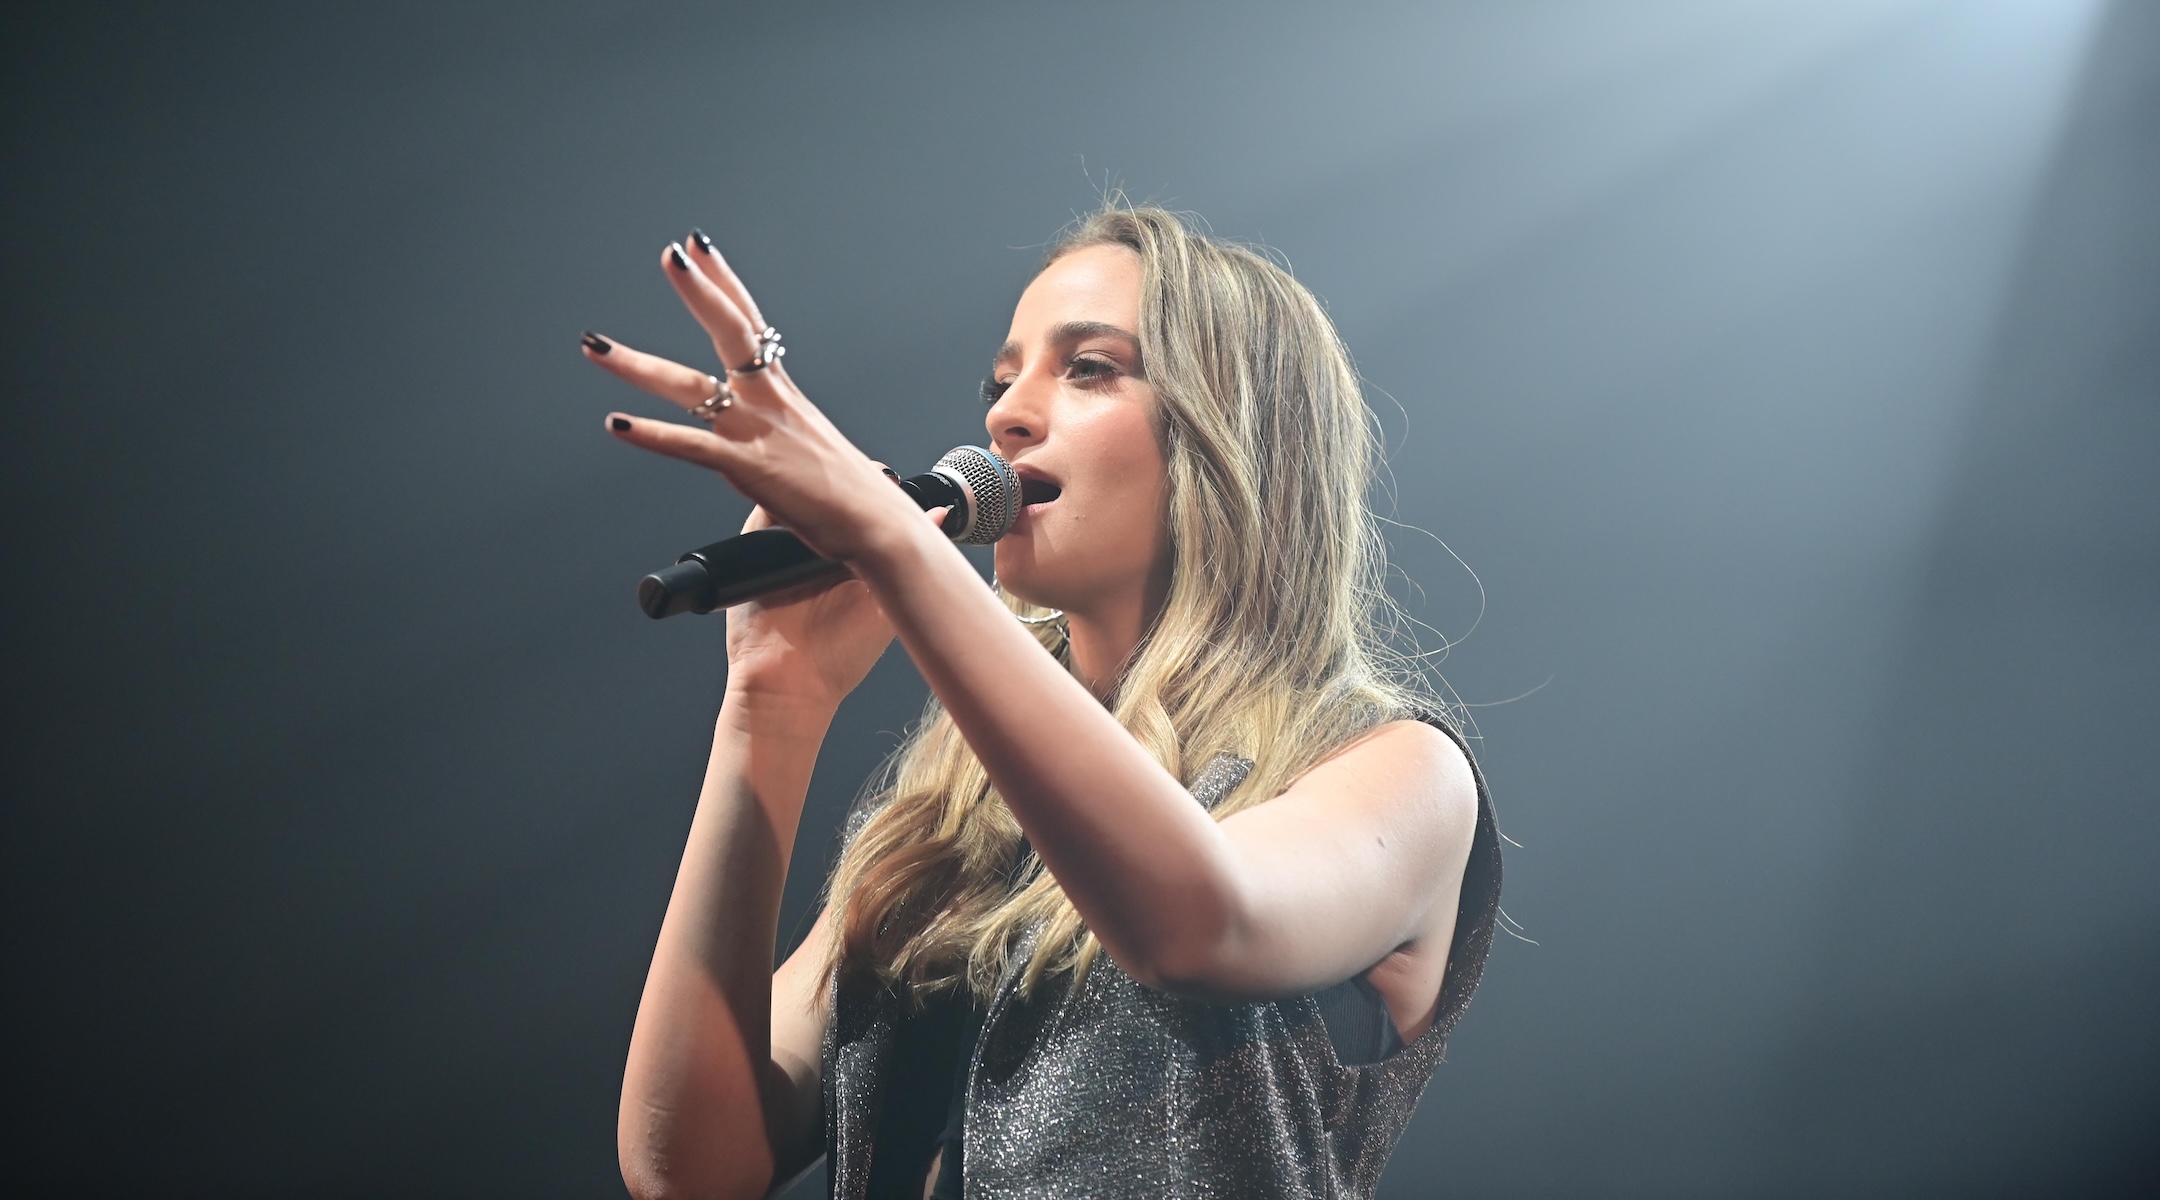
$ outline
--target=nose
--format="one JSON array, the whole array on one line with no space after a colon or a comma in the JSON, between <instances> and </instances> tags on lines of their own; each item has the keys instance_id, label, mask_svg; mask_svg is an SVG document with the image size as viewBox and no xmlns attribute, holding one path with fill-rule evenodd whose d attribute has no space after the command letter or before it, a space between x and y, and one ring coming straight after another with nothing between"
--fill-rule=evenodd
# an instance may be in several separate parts
<instances>
[{"instance_id":1,"label":"nose","mask_svg":"<svg viewBox=\"0 0 2160 1200\"><path fill-rule=\"evenodd\" d=\"M1022 449L1041 443L1047 431L1042 383L1024 373L1010 384L986 414L985 427L994 450L1009 460Z\"/></svg>"}]
</instances>

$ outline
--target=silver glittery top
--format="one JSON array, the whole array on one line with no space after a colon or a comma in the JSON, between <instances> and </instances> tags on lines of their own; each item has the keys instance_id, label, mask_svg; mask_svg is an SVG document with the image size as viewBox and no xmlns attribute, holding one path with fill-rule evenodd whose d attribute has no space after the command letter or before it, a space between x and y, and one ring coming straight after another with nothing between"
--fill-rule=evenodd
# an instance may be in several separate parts
<instances>
[{"instance_id":1,"label":"silver glittery top","mask_svg":"<svg viewBox=\"0 0 2160 1200\"><path fill-rule=\"evenodd\" d=\"M1103 955L1076 989L1046 986L1024 1000L1017 993L1018 970L1009 971L994 995L970 1063L965 1104L965 1195L971 1199L1034 1198L1370 1197L1480 977L1493 935L1500 885L1499 841L1483 776L1472 758L1480 809L1438 1013L1430 1028L1383 1062L1346 1066L1339 1061L1312 996L1220 1005L1175 997L1141 986ZM900 1015L895 1002L872 988L835 986L823 1054L828 1166L833 1198L861 1200L867 1188L883 1090L882 1077ZM1189 790L1210 808L1249 774L1251 761L1224 755L1207 765ZM1025 963L1032 941L1019 947L1015 962ZM1460 734L1435 721L1461 746Z\"/></svg>"}]
</instances>

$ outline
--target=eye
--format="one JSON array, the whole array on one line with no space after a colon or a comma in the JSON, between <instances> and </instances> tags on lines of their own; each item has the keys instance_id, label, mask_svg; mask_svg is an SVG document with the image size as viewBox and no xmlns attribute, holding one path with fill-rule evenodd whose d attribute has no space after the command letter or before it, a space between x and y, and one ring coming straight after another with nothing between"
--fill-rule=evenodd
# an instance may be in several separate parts
<instances>
[{"instance_id":1,"label":"eye","mask_svg":"<svg viewBox=\"0 0 2160 1200\"><path fill-rule=\"evenodd\" d=\"M1066 365L1067 376L1084 386L1099 386L1115 378L1119 373L1118 365L1109 360L1097 357L1080 356L1069 360Z\"/></svg>"},{"instance_id":2,"label":"eye","mask_svg":"<svg viewBox=\"0 0 2160 1200\"><path fill-rule=\"evenodd\" d=\"M979 392L986 406L995 404L1009 389L1011 385L1010 381L1000 381L994 376L983 379Z\"/></svg>"}]
</instances>

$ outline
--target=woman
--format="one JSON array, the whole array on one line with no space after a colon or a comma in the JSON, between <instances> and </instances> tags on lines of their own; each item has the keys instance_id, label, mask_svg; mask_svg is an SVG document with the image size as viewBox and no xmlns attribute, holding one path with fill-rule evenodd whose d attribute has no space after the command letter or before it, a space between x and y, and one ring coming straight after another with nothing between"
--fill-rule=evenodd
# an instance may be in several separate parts
<instances>
[{"instance_id":1,"label":"woman","mask_svg":"<svg viewBox=\"0 0 2160 1200\"><path fill-rule=\"evenodd\" d=\"M780 523L853 575L730 610L727 681L708 772L636 1020L619 1116L620 1164L635 1196L761 1196L827 1151L836 1196L1267 1196L1369 1195L1478 977L1491 936L1500 871L1489 805L1466 749L1383 637L1382 546L1364 499L1374 456L1367 415L1347 356L1313 296L1265 258L1190 231L1171 213L1145 208L1101 211L1063 241L1023 294L985 386L988 438L1023 479L1025 512L995 550L995 592L911 502L790 383L758 307L703 234L663 253L663 270L731 368L725 381L587 335L590 360L706 419L706 428L611 414L608 427L625 442L712 468L759 505L749 524ZM932 687L932 708L854 817L821 914L801 947L772 972L780 894L813 761L835 710L896 634Z\"/></svg>"}]
</instances>

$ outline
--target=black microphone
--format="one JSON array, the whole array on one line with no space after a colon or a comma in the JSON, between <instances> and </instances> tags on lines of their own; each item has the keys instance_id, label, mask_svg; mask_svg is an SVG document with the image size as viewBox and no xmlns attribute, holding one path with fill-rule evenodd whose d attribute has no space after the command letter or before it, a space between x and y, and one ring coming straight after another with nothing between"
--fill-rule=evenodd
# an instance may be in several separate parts
<instances>
[{"instance_id":1,"label":"black microphone","mask_svg":"<svg viewBox=\"0 0 2160 1200\"><path fill-rule=\"evenodd\" d=\"M776 527L752 531L683 553L674 565L644 577L638 585L638 602L647 616L656 619L687 612L702 614L729 607L778 589L845 571L843 564L820 557L792 532ZM1010 530L1021 509L1021 485L1011 465L988 449L963 445L946 453L929 472L897 481L922 509L951 506L940 527L954 541L971 544L992 544Z\"/></svg>"}]
</instances>

